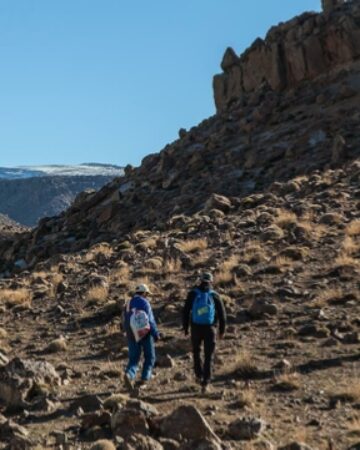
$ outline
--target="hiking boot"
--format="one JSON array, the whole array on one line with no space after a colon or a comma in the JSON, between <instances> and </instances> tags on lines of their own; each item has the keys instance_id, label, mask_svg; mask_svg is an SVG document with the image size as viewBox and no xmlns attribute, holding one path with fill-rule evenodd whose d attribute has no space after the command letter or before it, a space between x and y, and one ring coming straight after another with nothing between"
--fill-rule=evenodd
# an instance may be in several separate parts
<instances>
[{"instance_id":1,"label":"hiking boot","mask_svg":"<svg viewBox=\"0 0 360 450\"><path fill-rule=\"evenodd\" d=\"M145 380L141 380L136 383L136 388L139 390L143 390L147 389L148 385L148 382Z\"/></svg>"},{"instance_id":2,"label":"hiking boot","mask_svg":"<svg viewBox=\"0 0 360 450\"><path fill-rule=\"evenodd\" d=\"M205 383L206 384L202 384L201 390L202 394L205 394L209 392L209 384Z\"/></svg>"},{"instance_id":3,"label":"hiking boot","mask_svg":"<svg viewBox=\"0 0 360 450\"><path fill-rule=\"evenodd\" d=\"M125 373L124 376L124 384L126 388L129 392L132 392L134 389L134 382L128 373Z\"/></svg>"},{"instance_id":4,"label":"hiking boot","mask_svg":"<svg viewBox=\"0 0 360 450\"><path fill-rule=\"evenodd\" d=\"M201 377L196 377L195 382L197 383L195 384L202 385L203 382Z\"/></svg>"}]
</instances>

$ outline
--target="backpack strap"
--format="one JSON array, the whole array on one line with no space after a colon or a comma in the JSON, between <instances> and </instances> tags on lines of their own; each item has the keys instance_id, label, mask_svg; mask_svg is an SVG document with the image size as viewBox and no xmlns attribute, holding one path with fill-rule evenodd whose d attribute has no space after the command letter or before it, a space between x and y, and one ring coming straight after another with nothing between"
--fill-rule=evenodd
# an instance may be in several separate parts
<instances>
[{"instance_id":1,"label":"backpack strap","mask_svg":"<svg viewBox=\"0 0 360 450\"><path fill-rule=\"evenodd\" d=\"M132 299L128 300L128 301L126 305L126 312L129 313L130 313L131 309L130 310L130 306Z\"/></svg>"}]
</instances>

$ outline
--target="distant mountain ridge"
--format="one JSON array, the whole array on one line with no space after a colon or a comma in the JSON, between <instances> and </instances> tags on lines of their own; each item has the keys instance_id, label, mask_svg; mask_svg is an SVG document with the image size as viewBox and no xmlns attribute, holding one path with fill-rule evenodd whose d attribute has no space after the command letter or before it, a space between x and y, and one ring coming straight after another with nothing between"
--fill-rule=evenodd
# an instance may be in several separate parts
<instances>
[{"instance_id":1,"label":"distant mountain ridge","mask_svg":"<svg viewBox=\"0 0 360 450\"><path fill-rule=\"evenodd\" d=\"M33 226L42 218L57 215L70 206L77 194L85 190L98 190L104 185L113 179L123 175L123 168L115 165L91 163L77 165L26 166L9 168L0 167L0 214L4 214L22 225Z\"/></svg>"},{"instance_id":2,"label":"distant mountain ridge","mask_svg":"<svg viewBox=\"0 0 360 450\"><path fill-rule=\"evenodd\" d=\"M123 171L122 167L108 164L92 163L83 163L85 164L73 165L51 165L29 166L5 167L0 167L0 179L5 179L9 180L16 179L23 179L35 177L52 176L105 176L114 177L122 175Z\"/></svg>"}]
</instances>

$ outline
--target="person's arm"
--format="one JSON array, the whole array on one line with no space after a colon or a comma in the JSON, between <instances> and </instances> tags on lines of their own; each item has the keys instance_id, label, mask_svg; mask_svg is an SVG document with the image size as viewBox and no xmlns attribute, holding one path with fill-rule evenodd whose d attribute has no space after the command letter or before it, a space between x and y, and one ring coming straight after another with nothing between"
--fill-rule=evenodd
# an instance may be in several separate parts
<instances>
[{"instance_id":1,"label":"person's arm","mask_svg":"<svg viewBox=\"0 0 360 450\"><path fill-rule=\"evenodd\" d=\"M190 313L192 308L194 296L194 291L190 291L185 302L183 310L183 329L186 336L188 334L190 319Z\"/></svg>"},{"instance_id":2,"label":"person's arm","mask_svg":"<svg viewBox=\"0 0 360 450\"><path fill-rule=\"evenodd\" d=\"M159 337L159 333L155 319L153 313L151 306L149 302L146 302L146 313L148 314L150 326L150 332L152 336L156 339L160 338Z\"/></svg>"},{"instance_id":3,"label":"person's arm","mask_svg":"<svg viewBox=\"0 0 360 450\"><path fill-rule=\"evenodd\" d=\"M225 308L223 302L218 294L215 294L214 296L216 311L217 316L219 324L219 330L220 336L223 336L225 332L226 326L227 321Z\"/></svg>"},{"instance_id":4,"label":"person's arm","mask_svg":"<svg viewBox=\"0 0 360 450\"><path fill-rule=\"evenodd\" d=\"M127 331L129 328L129 320L130 302L132 300L128 300L125 304L124 309L122 313L122 323L121 323L123 332L124 331Z\"/></svg>"}]
</instances>

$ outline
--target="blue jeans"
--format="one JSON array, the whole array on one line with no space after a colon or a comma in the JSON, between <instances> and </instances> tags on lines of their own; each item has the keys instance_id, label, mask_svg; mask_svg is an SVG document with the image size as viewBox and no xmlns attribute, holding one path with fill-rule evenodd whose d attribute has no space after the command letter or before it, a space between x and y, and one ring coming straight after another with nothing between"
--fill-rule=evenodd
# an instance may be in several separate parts
<instances>
[{"instance_id":1,"label":"blue jeans","mask_svg":"<svg viewBox=\"0 0 360 450\"><path fill-rule=\"evenodd\" d=\"M141 379L145 381L151 379L152 370L155 364L155 349L154 340L150 334L144 338L137 343L134 339L128 339L129 361L126 370L126 372L132 380L136 375L142 351L143 351L144 355L144 363L143 365Z\"/></svg>"}]
</instances>

